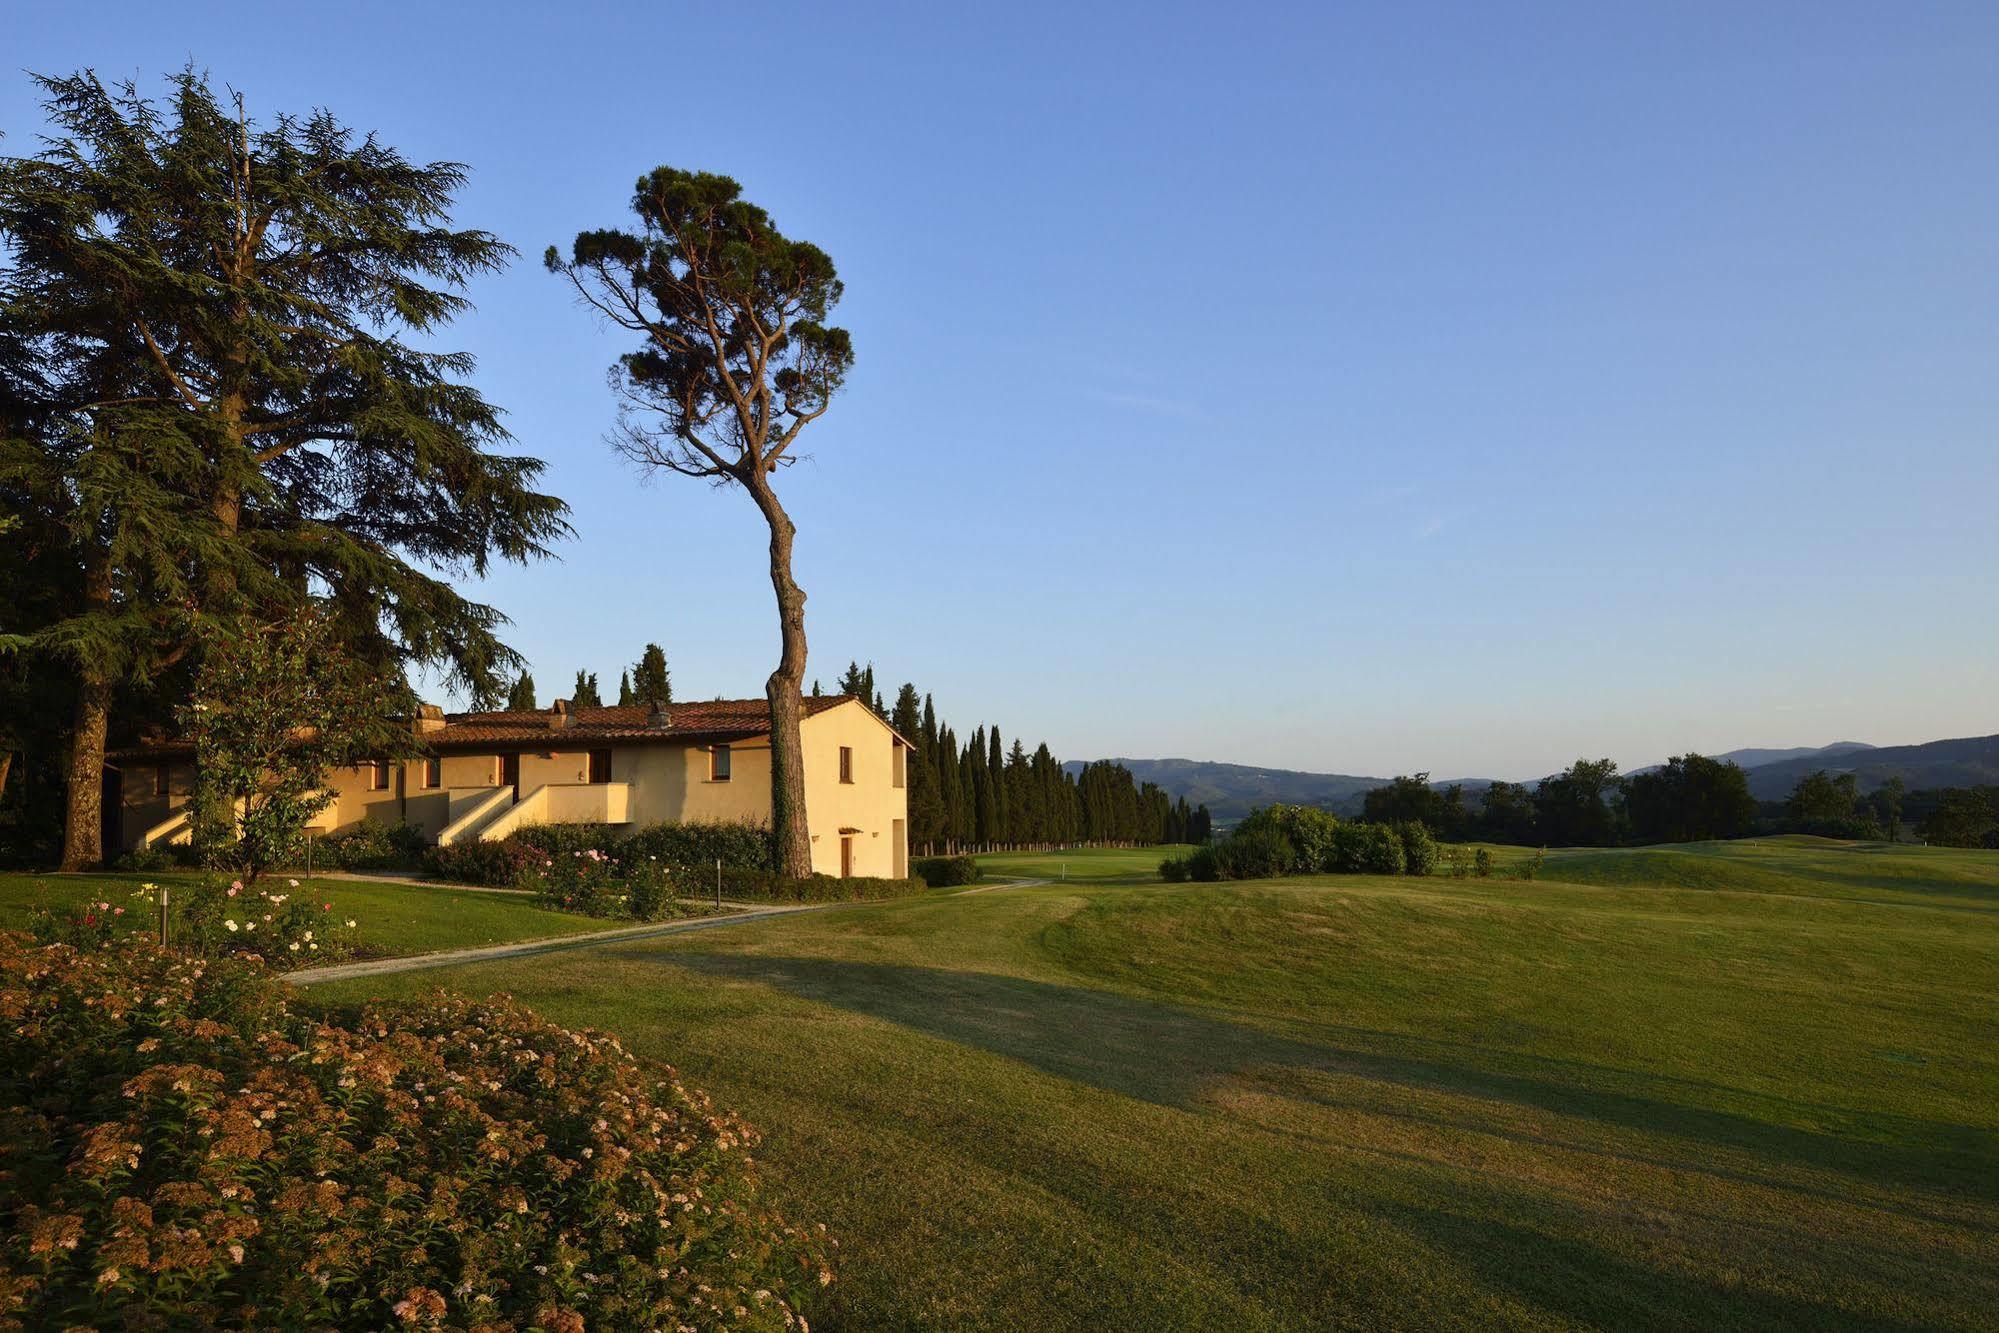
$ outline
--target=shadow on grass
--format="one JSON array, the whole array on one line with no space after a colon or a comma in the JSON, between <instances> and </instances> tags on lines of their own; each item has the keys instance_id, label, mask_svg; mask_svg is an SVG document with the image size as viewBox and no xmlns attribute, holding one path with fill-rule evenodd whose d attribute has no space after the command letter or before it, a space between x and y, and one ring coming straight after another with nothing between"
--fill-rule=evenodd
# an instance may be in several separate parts
<instances>
[{"instance_id":1,"label":"shadow on grass","mask_svg":"<svg viewBox=\"0 0 1999 1333\"><path fill-rule=\"evenodd\" d=\"M1653 1268L1579 1239L1505 1221L1491 1215L1469 1215L1444 1209L1387 1204L1383 1216L1413 1236L1441 1250L1476 1275L1484 1286L1578 1326L1599 1328L1706 1329L1744 1327L1778 1329L1833 1328L1908 1333L1931 1326L1761 1288L1749 1280L1732 1283L1687 1272Z\"/></svg>"},{"instance_id":2,"label":"shadow on grass","mask_svg":"<svg viewBox=\"0 0 1999 1333\"><path fill-rule=\"evenodd\" d=\"M619 948L622 957L770 987L1015 1060L1057 1077L1164 1106L1194 1110L1206 1088L1221 1080L1288 1069L1359 1077L1381 1083L1512 1103L1621 1128L1668 1135L1889 1187L1916 1186L1959 1198L1999 1201L1999 1153L1991 1135L1971 1127L1907 1116L1856 1113L1806 1102L1720 1090L1733 1101L1765 1109L1768 1115L1697 1104L1696 1099L1716 1094L1716 1085L1646 1075L1626 1070L1353 1029L1339 1030L1336 1041L1314 1042L1275 1035L1216 1016L1109 993L991 974L839 960ZM1802 1128L1797 1121L1849 1121L1865 1135Z\"/></svg>"}]
</instances>

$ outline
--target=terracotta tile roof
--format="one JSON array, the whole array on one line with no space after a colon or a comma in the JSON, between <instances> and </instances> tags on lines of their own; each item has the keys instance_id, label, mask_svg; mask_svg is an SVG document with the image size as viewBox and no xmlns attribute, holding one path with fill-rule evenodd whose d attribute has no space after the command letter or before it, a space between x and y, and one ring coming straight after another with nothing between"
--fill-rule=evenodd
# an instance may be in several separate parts
<instances>
[{"instance_id":1,"label":"terracotta tile roof","mask_svg":"<svg viewBox=\"0 0 1999 1333\"><path fill-rule=\"evenodd\" d=\"M741 739L769 734L768 702L763 698L679 702L667 705L668 725L662 728L650 725L650 709L642 705L572 709L570 726L558 729L550 725L552 710L449 713L443 729L422 733L419 739L438 749L495 748L567 748L598 741L668 741ZM110 752L110 760L151 760L191 756L193 750L187 741L176 738L147 741ZM850 695L805 696L804 715L808 717L855 698Z\"/></svg>"},{"instance_id":2,"label":"terracotta tile roof","mask_svg":"<svg viewBox=\"0 0 1999 1333\"><path fill-rule=\"evenodd\" d=\"M490 711L447 715L445 728L427 733L421 739L435 747L518 745L548 748L553 741L566 746L581 741L612 740L647 741L758 736L769 733L768 701L762 698L753 699L677 702L667 705L667 726L651 726L649 707L641 705L572 709L568 726L559 729L550 725L552 709L529 712ZM854 697L836 695L804 698L804 714L809 717Z\"/></svg>"}]
</instances>

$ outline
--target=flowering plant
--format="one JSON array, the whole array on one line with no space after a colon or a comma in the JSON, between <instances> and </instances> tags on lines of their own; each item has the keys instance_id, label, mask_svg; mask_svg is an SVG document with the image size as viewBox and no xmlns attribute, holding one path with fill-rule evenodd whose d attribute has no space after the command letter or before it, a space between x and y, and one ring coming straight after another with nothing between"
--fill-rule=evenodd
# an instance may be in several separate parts
<instances>
[{"instance_id":1,"label":"flowering plant","mask_svg":"<svg viewBox=\"0 0 1999 1333\"><path fill-rule=\"evenodd\" d=\"M243 879L222 880L217 878L184 889L173 897L169 941L172 946L207 958L223 955L255 955L279 970L326 963L352 952L357 924L353 919L335 917L330 902L312 900L301 893L299 880L289 879L282 888L248 886Z\"/></svg>"},{"instance_id":2,"label":"flowering plant","mask_svg":"<svg viewBox=\"0 0 1999 1333\"><path fill-rule=\"evenodd\" d=\"M611 915L617 908L618 893L610 881L615 864L609 856L594 848L542 855L539 864L529 862L523 880L524 886L534 889L539 905L594 915Z\"/></svg>"},{"instance_id":3,"label":"flowering plant","mask_svg":"<svg viewBox=\"0 0 1999 1333\"><path fill-rule=\"evenodd\" d=\"M441 994L420 1005L370 1005L348 1026L291 1012L282 982L234 960L180 958L135 939L92 953L0 932L0 1067L0 1160L11 1162L0 1226L0 1326L552 1328L804 1329L798 1303L832 1280L824 1229L798 1231L762 1208L750 1157L756 1134L661 1067L643 1067L612 1038L552 1026L504 997L481 1002Z\"/></svg>"}]
</instances>

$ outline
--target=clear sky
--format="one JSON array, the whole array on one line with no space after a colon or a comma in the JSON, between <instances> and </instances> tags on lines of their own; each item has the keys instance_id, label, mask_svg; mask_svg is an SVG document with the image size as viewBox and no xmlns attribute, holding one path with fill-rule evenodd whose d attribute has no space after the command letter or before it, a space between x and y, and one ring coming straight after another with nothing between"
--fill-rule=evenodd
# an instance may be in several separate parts
<instances>
[{"instance_id":1,"label":"clear sky","mask_svg":"<svg viewBox=\"0 0 1999 1333\"><path fill-rule=\"evenodd\" d=\"M478 592L508 613L546 700L589 666L608 688L649 638L665 644L681 696L756 695L777 651L761 526L746 497L674 478L646 486L602 442L613 408L602 374L624 341L595 325L537 260L545 245L622 221L634 179L658 163L730 173L787 229L835 256L859 359L848 392L809 434L811 459L786 475L816 674L830 683L852 656L930 691L961 730L991 720L1074 757L1171 755L1343 772L1534 777L1585 753L1637 766L1688 748L1919 740L1999 731L1999 5L1969 4L851 4L207 4L10 5L5 67L157 79L191 59L246 95L253 115L325 105L412 155L471 164L457 221L494 230L523 251L448 340L480 357L478 381L572 507L579 535L554 563L496 574ZM0 129L24 152L41 122L25 76L0 75Z\"/></svg>"}]
</instances>

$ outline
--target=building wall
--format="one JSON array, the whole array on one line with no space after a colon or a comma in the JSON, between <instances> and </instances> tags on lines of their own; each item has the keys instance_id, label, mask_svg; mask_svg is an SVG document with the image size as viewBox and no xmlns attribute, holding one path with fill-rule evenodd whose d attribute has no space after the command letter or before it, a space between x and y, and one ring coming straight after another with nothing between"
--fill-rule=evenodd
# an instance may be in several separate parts
<instances>
[{"instance_id":1,"label":"building wall","mask_svg":"<svg viewBox=\"0 0 1999 1333\"><path fill-rule=\"evenodd\" d=\"M612 781L632 784L631 819L637 826L665 822L769 822L770 758L767 740L760 739L731 745L731 775L728 781L711 781L711 746L691 744L628 744L613 750Z\"/></svg>"},{"instance_id":2,"label":"building wall","mask_svg":"<svg viewBox=\"0 0 1999 1333\"><path fill-rule=\"evenodd\" d=\"M891 877L906 873L907 787L894 786L894 750L900 745L889 728L857 702L848 702L806 719L802 728L808 825L812 836L812 863L814 872L838 876L841 872L841 828L853 828L853 875ZM840 747L852 748L852 783L840 782Z\"/></svg>"}]
</instances>

